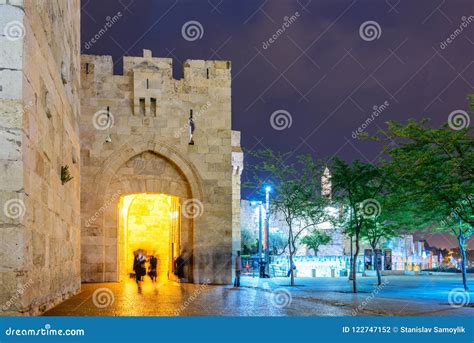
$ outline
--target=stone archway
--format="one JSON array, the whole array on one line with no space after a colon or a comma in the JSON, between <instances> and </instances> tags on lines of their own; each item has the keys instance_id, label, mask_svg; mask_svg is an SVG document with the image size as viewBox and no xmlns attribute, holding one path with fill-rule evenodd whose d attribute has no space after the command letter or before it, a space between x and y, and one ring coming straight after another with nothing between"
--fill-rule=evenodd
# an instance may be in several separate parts
<instances>
[{"instance_id":1,"label":"stone archway","mask_svg":"<svg viewBox=\"0 0 474 343\"><path fill-rule=\"evenodd\" d=\"M119 258L118 251L120 238L118 233L119 215L119 203L121 197L128 194L145 193L161 193L179 197L182 203L190 199L201 201L203 197L200 177L192 164L188 161L175 149L163 143L142 140L126 143L113 152L96 175L95 182L97 186L93 195L88 198L87 210L83 211L82 250L81 266L83 282L103 282L119 280ZM193 252L194 244L194 231L197 219L182 217L180 224L180 243L182 249ZM193 278L193 270L191 265L187 271L190 282Z\"/></svg>"}]
</instances>

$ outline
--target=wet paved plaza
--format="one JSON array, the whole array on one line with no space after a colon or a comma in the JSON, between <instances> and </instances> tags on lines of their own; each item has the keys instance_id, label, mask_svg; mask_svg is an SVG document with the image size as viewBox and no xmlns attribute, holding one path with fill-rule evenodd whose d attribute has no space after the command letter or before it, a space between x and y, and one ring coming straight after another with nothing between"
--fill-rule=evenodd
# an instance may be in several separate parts
<instances>
[{"instance_id":1,"label":"wet paved plaza","mask_svg":"<svg viewBox=\"0 0 474 343\"><path fill-rule=\"evenodd\" d=\"M474 307L458 305L468 303L474 299L474 292L466 293L456 290L461 287L461 280L459 276L396 276L384 277L385 283L377 288L375 278L369 277L360 278L358 282L360 293L356 295L350 293L351 283L345 278L296 278L296 286L288 287L289 280L285 278L263 279L242 277L242 287L207 285L181 284L174 282L166 282L154 284L147 278L140 293L132 280L119 283L105 283L83 284L81 293L64 302L46 313L46 315L67 316L337 316L360 315L413 315L436 316L474 316ZM474 278L469 278L470 287L474 290Z\"/></svg>"}]
</instances>

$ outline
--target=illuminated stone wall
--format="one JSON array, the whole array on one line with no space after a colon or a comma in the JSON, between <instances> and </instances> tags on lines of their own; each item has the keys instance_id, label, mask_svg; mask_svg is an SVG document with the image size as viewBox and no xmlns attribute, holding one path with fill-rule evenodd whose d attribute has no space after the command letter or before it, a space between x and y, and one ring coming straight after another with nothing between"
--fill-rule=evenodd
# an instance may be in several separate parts
<instances>
[{"instance_id":1,"label":"illuminated stone wall","mask_svg":"<svg viewBox=\"0 0 474 343\"><path fill-rule=\"evenodd\" d=\"M80 288L80 170L78 120L79 112L80 28L80 5L78 0L62 1L0 0L0 209L0 301L2 314L38 314L78 292ZM60 176L61 166L67 166L73 179L63 185Z\"/></svg>"},{"instance_id":2,"label":"illuminated stone wall","mask_svg":"<svg viewBox=\"0 0 474 343\"><path fill-rule=\"evenodd\" d=\"M83 281L114 281L118 280L117 247L117 222L118 200L121 195L140 192L159 192L179 197L182 205L182 222L181 249L193 257L189 278L192 282L230 283L232 274L232 241L237 239L232 230L239 230L238 217L232 215L239 210L236 187L240 185L240 174L233 175L233 153L240 154L240 140L231 141L231 66L229 61L188 60L184 62L184 79L177 80L172 77L172 59L152 57L151 51L145 50L143 57L124 57L124 75L113 75L113 62L110 56L82 55L81 70L82 83L80 135L81 139L82 170L81 177L82 275ZM192 109L195 124L194 145L188 145L188 118Z\"/></svg>"}]
</instances>

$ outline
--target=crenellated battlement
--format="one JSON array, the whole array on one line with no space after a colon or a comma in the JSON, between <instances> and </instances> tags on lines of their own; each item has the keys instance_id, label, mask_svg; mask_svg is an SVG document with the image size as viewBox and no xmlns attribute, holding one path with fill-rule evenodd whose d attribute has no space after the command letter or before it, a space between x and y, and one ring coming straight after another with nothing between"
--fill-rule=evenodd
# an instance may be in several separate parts
<instances>
[{"instance_id":1,"label":"crenellated battlement","mask_svg":"<svg viewBox=\"0 0 474 343\"><path fill-rule=\"evenodd\" d=\"M173 60L170 58L153 57L151 50L144 49L142 57L128 56L123 57L123 75L113 74L113 67L114 63L112 57L108 55L81 55L81 76L85 78L93 76L101 78L109 76L132 76L136 73L156 73L168 79L173 79L172 73L173 69ZM202 82L206 82L210 85L225 87L230 87L231 69L231 61L209 60L186 60L183 65L183 71L184 79L174 81ZM223 81L229 81L227 84Z\"/></svg>"},{"instance_id":2,"label":"crenellated battlement","mask_svg":"<svg viewBox=\"0 0 474 343\"><path fill-rule=\"evenodd\" d=\"M113 89L120 85L120 91L127 92L126 97L130 94L130 99L133 103L133 114L143 116L157 116L159 102L166 101L180 94L184 96L189 95L217 97L223 98L230 97L231 77L231 61L186 60L183 66L183 78L179 80L173 79L173 59L153 57L151 50L144 50L142 57L134 57L128 56L124 57L124 75L113 75L113 61L111 56L82 55L81 62L81 70L82 88L92 90L91 94L107 97L114 93Z\"/></svg>"}]
</instances>

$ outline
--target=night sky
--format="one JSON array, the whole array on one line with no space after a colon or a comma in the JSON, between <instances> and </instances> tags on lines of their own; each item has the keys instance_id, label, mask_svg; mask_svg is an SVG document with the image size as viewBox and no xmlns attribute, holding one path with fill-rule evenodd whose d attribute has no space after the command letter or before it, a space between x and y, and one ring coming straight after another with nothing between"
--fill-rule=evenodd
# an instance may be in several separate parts
<instances>
[{"instance_id":1,"label":"night sky","mask_svg":"<svg viewBox=\"0 0 474 343\"><path fill-rule=\"evenodd\" d=\"M357 159L372 163L380 156L381 144L353 139L355 131L371 116L375 106L378 114L365 130L371 134L384 127L387 120L405 121L410 118L431 118L431 125L443 124L453 110L468 110L466 95L474 92L474 16L474 2L470 0L373 0L369 1L323 0L105 0L98 1L82 0L82 54L112 55L115 63L115 73L122 73L122 56L142 56L142 49L151 49L154 56L173 58L175 79L182 77L182 63L187 59L208 59L231 60L233 80L232 90L233 128L242 132L242 146L247 150L267 148L299 154L312 153L316 158L329 159L336 154L349 161ZM105 26L106 20L119 12L121 16L95 44L85 44ZM191 20L199 32L197 36L182 34L182 27ZM429 242L441 246L457 246L436 235ZM250 191L243 191L243 197L250 197ZM359 31L364 22L368 30ZM450 36L455 38L445 43Z\"/></svg>"}]
</instances>

